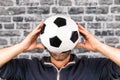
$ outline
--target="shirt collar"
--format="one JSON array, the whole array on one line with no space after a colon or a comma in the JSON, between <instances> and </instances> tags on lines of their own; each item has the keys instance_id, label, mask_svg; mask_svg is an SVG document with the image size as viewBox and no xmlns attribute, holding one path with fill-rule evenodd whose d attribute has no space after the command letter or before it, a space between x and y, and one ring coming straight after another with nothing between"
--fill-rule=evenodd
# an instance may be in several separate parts
<instances>
[{"instance_id":1,"label":"shirt collar","mask_svg":"<svg viewBox=\"0 0 120 80\"><path fill-rule=\"evenodd\" d=\"M75 64L78 60L77 56L74 54L70 54L70 59L68 64ZM50 57L44 57L43 56L42 61L44 64L48 64L51 63Z\"/></svg>"}]
</instances>

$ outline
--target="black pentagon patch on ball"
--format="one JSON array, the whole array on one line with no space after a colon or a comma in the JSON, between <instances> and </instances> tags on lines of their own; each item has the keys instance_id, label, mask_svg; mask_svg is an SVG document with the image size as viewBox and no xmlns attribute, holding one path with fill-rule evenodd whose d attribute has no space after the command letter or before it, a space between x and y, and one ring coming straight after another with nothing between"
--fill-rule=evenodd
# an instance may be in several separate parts
<instances>
[{"instance_id":1,"label":"black pentagon patch on ball","mask_svg":"<svg viewBox=\"0 0 120 80\"><path fill-rule=\"evenodd\" d=\"M41 34L43 34L46 26L46 24L43 24L41 31Z\"/></svg>"},{"instance_id":2,"label":"black pentagon patch on ball","mask_svg":"<svg viewBox=\"0 0 120 80\"><path fill-rule=\"evenodd\" d=\"M53 22L59 27L63 27L62 26L66 25L66 19L60 17L56 18L57 19Z\"/></svg>"},{"instance_id":3,"label":"black pentagon patch on ball","mask_svg":"<svg viewBox=\"0 0 120 80\"><path fill-rule=\"evenodd\" d=\"M74 44L77 40L78 38L78 32L77 31L73 31L70 39Z\"/></svg>"},{"instance_id":4,"label":"black pentagon patch on ball","mask_svg":"<svg viewBox=\"0 0 120 80\"><path fill-rule=\"evenodd\" d=\"M62 42L57 36L53 36L55 37L50 38L50 45L54 47L59 47Z\"/></svg>"}]
</instances>

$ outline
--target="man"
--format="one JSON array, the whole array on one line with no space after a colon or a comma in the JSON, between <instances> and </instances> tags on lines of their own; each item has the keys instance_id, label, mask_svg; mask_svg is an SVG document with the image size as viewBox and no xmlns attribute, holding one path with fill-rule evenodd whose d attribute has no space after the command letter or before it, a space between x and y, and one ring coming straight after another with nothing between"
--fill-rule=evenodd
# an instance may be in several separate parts
<instances>
[{"instance_id":1,"label":"man","mask_svg":"<svg viewBox=\"0 0 120 80\"><path fill-rule=\"evenodd\" d=\"M88 58L90 59L85 58L79 59L74 55L70 54L70 51L63 53L59 54L50 52L51 57L44 57L44 58L40 60L36 59L36 58L31 60L25 59L11 59L22 52L35 49L37 48L44 49L46 48L42 45L43 44L37 43L37 38L39 35L41 31L43 24L43 22L41 22L24 40L20 43L10 47L6 48L0 49L0 77L3 78L11 80L113 80L111 79L120 77L120 49L117 49L104 44L99 41L91 34L84 28L79 24L78 25L79 31L84 37L86 41L83 43L79 42L76 46L77 47L82 47L92 51L97 51L109 58L110 59L100 58Z\"/></svg>"}]
</instances>

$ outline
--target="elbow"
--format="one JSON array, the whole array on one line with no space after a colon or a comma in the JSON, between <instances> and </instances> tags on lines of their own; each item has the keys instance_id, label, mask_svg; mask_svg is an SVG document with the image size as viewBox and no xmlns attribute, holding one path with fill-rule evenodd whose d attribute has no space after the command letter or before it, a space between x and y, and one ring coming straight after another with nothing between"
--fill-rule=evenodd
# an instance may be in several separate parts
<instances>
[{"instance_id":1,"label":"elbow","mask_svg":"<svg viewBox=\"0 0 120 80\"><path fill-rule=\"evenodd\" d=\"M4 64L0 63L0 68L3 67Z\"/></svg>"},{"instance_id":2,"label":"elbow","mask_svg":"<svg viewBox=\"0 0 120 80\"><path fill-rule=\"evenodd\" d=\"M118 65L120 68L120 61Z\"/></svg>"},{"instance_id":3,"label":"elbow","mask_svg":"<svg viewBox=\"0 0 120 80\"><path fill-rule=\"evenodd\" d=\"M0 69L2 66L2 62L0 60Z\"/></svg>"},{"instance_id":4,"label":"elbow","mask_svg":"<svg viewBox=\"0 0 120 80\"><path fill-rule=\"evenodd\" d=\"M120 60L113 61L117 64L115 65L118 65L120 68Z\"/></svg>"}]
</instances>

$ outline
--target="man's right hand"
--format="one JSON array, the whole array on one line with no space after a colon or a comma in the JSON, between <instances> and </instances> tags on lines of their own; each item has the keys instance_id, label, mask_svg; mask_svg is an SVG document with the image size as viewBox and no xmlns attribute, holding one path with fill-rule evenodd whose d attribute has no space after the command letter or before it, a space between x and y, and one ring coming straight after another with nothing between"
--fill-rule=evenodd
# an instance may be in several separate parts
<instances>
[{"instance_id":1,"label":"man's right hand","mask_svg":"<svg viewBox=\"0 0 120 80\"><path fill-rule=\"evenodd\" d=\"M42 44L37 42L37 39L39 35L40 34L44 23L42 22L30 33L29 33L27 37L20 43L23 47L24 51L33 50L37 48L44 49L46 48L42 45Z\"/></svg>"},{"instance_id":2,"label":"man's right hand","mask_svg":"<svg viewBox=\"0 0 120 80\"><path fill-rule=\"evenodd\" d=\"M37 39L38 37L41 32L43 24L43 22L42 22L30 33L29 33L27 37L20 43L13 46L12 46L5 48L0 49L0 67L1 67L16 56L25 51L32 50L38 48L44 49L45 47L41 44L37 42Z\"/></svg>"}]
</instances>

